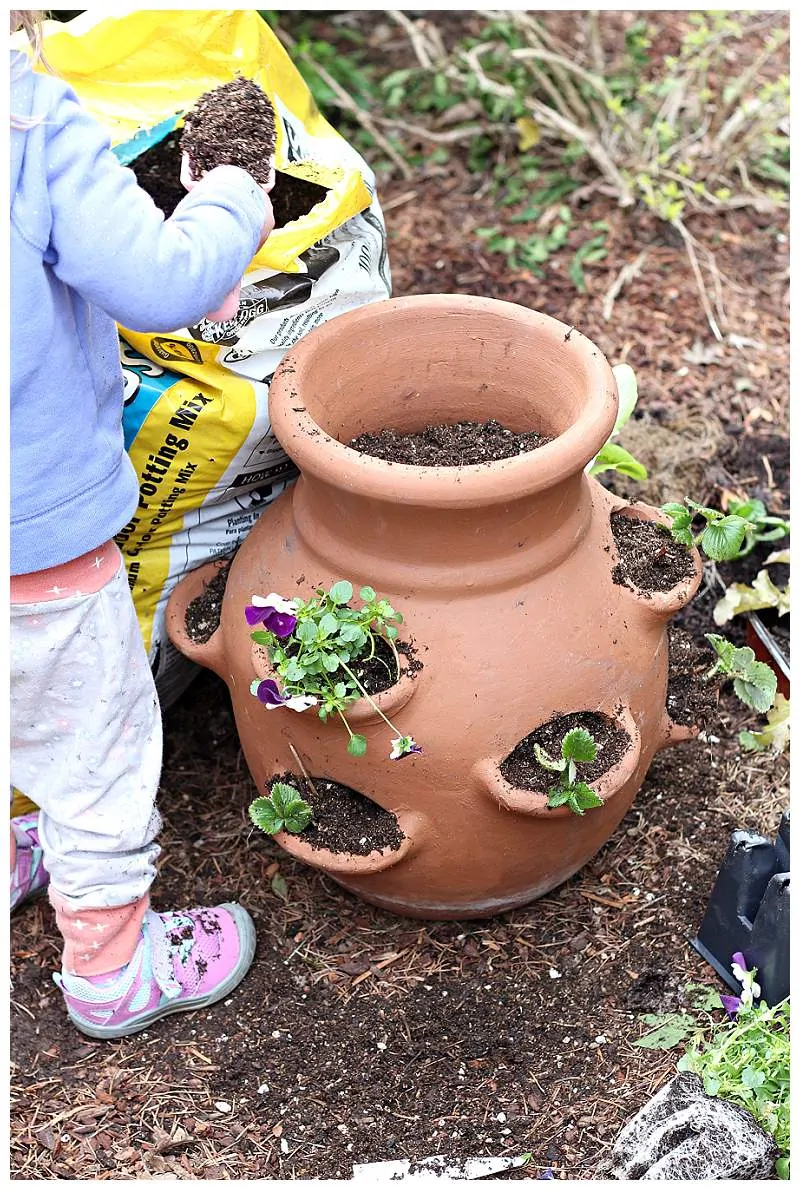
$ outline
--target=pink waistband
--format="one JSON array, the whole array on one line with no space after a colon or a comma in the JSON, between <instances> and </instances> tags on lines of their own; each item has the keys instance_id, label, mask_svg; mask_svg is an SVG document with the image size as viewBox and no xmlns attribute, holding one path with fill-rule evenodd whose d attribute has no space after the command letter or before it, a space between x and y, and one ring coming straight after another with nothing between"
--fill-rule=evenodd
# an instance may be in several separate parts
<instances>
[{"instance_id":1,"label":"pink waistband","mask_svg":"<svg viewBox=\"0 0 800 1190\"><path fill-rule=\"evenodd\" d=\"M88 595L98 592L116 575L122 562L122 555L114 542L110 541L84 555L61 565L44 570L11 577L10 600L12 604L21 604L53 601L76 595Z\"/></svg>"}]
</instances>

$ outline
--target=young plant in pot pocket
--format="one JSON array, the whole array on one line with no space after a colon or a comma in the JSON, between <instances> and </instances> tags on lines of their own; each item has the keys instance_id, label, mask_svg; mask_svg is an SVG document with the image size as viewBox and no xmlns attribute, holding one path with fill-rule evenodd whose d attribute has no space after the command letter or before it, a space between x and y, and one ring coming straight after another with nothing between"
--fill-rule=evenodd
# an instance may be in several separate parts
<instances>
[{"instance_id":1,"label":"young plant in pot pocket","mask_svg":"<svg viewBox=\"0 0 800 1190\"><path fill-rule=\"evenodd\" d=\"M379 686L392 685L401 675L400 659L394 642L403 617L368 585L360 589L361 608L352 608L353 586L349 581L339 580L327 591L319 587L314 598L288 600L274 593L264 597L254 595L243 611L248 625L257 626L250 639L266 648L276 678L254 679L249 690L269 710L283 707L300 713L315 706L322 722L336 714L348 734L347 752L354 756L364 756L368 746L364 735L353 731L345 713L347 705L364 697L394 735L391 741L390 760L423 752L411 736L403 736L372 698L365 684L364 667L374 661L379 670ZM376 651L381 641L387 643L391 655L388 661ZM380 668L385 671L381 682Z\"/></svg>"},{"instance_id":2,"label":"young plant in pot pocket","mask_svg":"<svg viewBox=\"0 0 800 1190\"><path fill-rule=\"evenodd\" d=\"M582 815L585 810L602 806L602 800L585 782L578 780L578 765L591 763L597 758L598 747L590 732L578 728L568 732L562 741L560 758L553 758L538 744L534 744L535 755L540 765L549 771L561 774L558 783L549 789L547 805L552 809L565 805L576 814Z\"/></svg>"}]
</instances>

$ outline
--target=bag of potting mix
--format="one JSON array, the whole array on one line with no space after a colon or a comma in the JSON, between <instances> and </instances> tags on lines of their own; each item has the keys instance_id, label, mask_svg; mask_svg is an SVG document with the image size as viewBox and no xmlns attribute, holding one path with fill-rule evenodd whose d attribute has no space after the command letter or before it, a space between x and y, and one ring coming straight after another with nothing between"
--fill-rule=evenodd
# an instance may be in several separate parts
<instances>
[{"instance_id":1,"label":"bag of potting mix","mask_svg":"<svg viewBox=\"0 0 800 1190\"><path fill-rule=\"evenodd\" d=\"M255 10L125 10L112 17L86 12L68 23L45 22L44 52L52 69L72 86L87 109L108 129L114 151L168 216L182 197L179 138L184 116L202 95L241 76L257 83L273 105L276 128L276 183L271 194L276 226L243 278L239 311L229 322L203 322L166 335L120 330L125 386L124 428L126 445L140 478L140 507L116 539L125 557L131 590L163 705L168 705L187 686L195 668L168 643L164 626L164 606L173 587L186 572L216 556L233 553L263 509L295 478L296 470L270 431L268 384L285 351L317 325L352 308L389 297L391 286L383 219L369 166L320 114L307 87L275 35Z\"/></svg>"}]
</instances>

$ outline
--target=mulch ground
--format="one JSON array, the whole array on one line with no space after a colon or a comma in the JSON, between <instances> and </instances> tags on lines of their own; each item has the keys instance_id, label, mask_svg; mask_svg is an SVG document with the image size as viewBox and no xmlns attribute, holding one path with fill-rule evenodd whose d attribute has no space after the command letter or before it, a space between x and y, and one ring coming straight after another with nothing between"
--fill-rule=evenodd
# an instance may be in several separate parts
<instances>
[{"instance_id":1,"label":"mulch ground","mask_svg":"<svg viewBox=\"0 0 800 1190\"><path fill-rule=\"evenodd\" d=\"M90 1042L70 1026L50 974L59 963L58 935L46 900L17 913L11 930L11 1165L13 1179L256 1179L349 1178L353 1163L443 1153L453 1157L532 1152L531 1164L506 1179L536 1178L545 1168L566 1179L595 1179L621 1125L671 1076L678 1054L634 1048L644 1014L677 1008L686 981L717 982L691 946L731 830L745 826L773 834L788 796L786 759L740 753L735 736L749 716L724 692L701 739L657 755L635 804L607 845L569 882L532 905L488 921L429 923L401 919L369 907L292 858L249 824L246 808L254 792L238 745L226 687L205 673L165 716L165 755L160 804L166 822L155 908L240 898L255 918L260 939L253 968L233 997L207 1011L169 1020L136 1037L115 1043ZM504 219L475 178L456 162L383 186L396 294L459 292L502 298L548 312L588 334L614 363L629 361L639 379L640 409L620 441L651 469L645 484L615 478L615 491L657 503L685 496L712 503L727 491L761 496L773 512L788 510L786 242L784 224L743 210L716 224L715 250L730 326L742 345L716 344L706 327L687 258L647 213L623 212L595 191L569 243L575 249L599 218L610 224L609 256L587 271L587 294L578 294L567 275L569 254L556 255L543 278L509 270L503 258L487 254L472 229ZM679 623L697 641L709 630L715 594L708 581ZM645 268L619 294L607 321L602 304L620 269L646 249Z\"/></svg>"}]
</instances>

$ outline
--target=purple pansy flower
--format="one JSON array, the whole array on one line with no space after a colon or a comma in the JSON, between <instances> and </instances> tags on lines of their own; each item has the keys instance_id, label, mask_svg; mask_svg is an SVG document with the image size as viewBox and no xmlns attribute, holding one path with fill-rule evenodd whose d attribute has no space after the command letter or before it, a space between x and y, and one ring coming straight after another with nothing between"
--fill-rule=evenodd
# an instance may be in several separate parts
<instances>
[{"instance_id":1,"label":"purple pansy flower","mask_svg":"<svg viewBox=\"0 0 800 1190\"><path fill-rule=\"evenodd\" d=\"M280 690L275 679L268 679L260 680L256 679L251 684L250 690L253 695L270 710L279 707L284 707L301 712L316 704L317 700L315 696L305 695L290 696Z\"/></svg>"},{"instance_id":2,"label":"purple pansy flower","mask_svg":"<svg viewBox=\"0 0 800 1190\"><path fill-rule=\"evenodd\" d=\"M253 627L262 623L266 630L281 638L285 638L291 635L298 623L295 614L297 602L285 599L274 592L265 597L255 595L251 596L251 603L245 607L245 617L249 626Z\"/></svg>"},{"instance_id":3,"label":"purple pansy flower","mask_svg":"<svg viewBox=\"0 0 800 1190\"><path fill-rule=\"evenodd\" d=\"M403 736L392 739L391 744L392 745L389 759L396 760L412 754L421 754L423 750L421 746L416 743L411 736Z\"/></svg>"},{"instance_id":4,"label":"purple pansy flower","mask_svg":"<svg viewBox=\"0 0 800 1190\"><path fill-rule=\"evenodd\" d=\"M738 996L720 994L720 998L722 1005L730 1019L735 1018L741 1006L742 1002Z\"/></svg>"}]
</instances>

